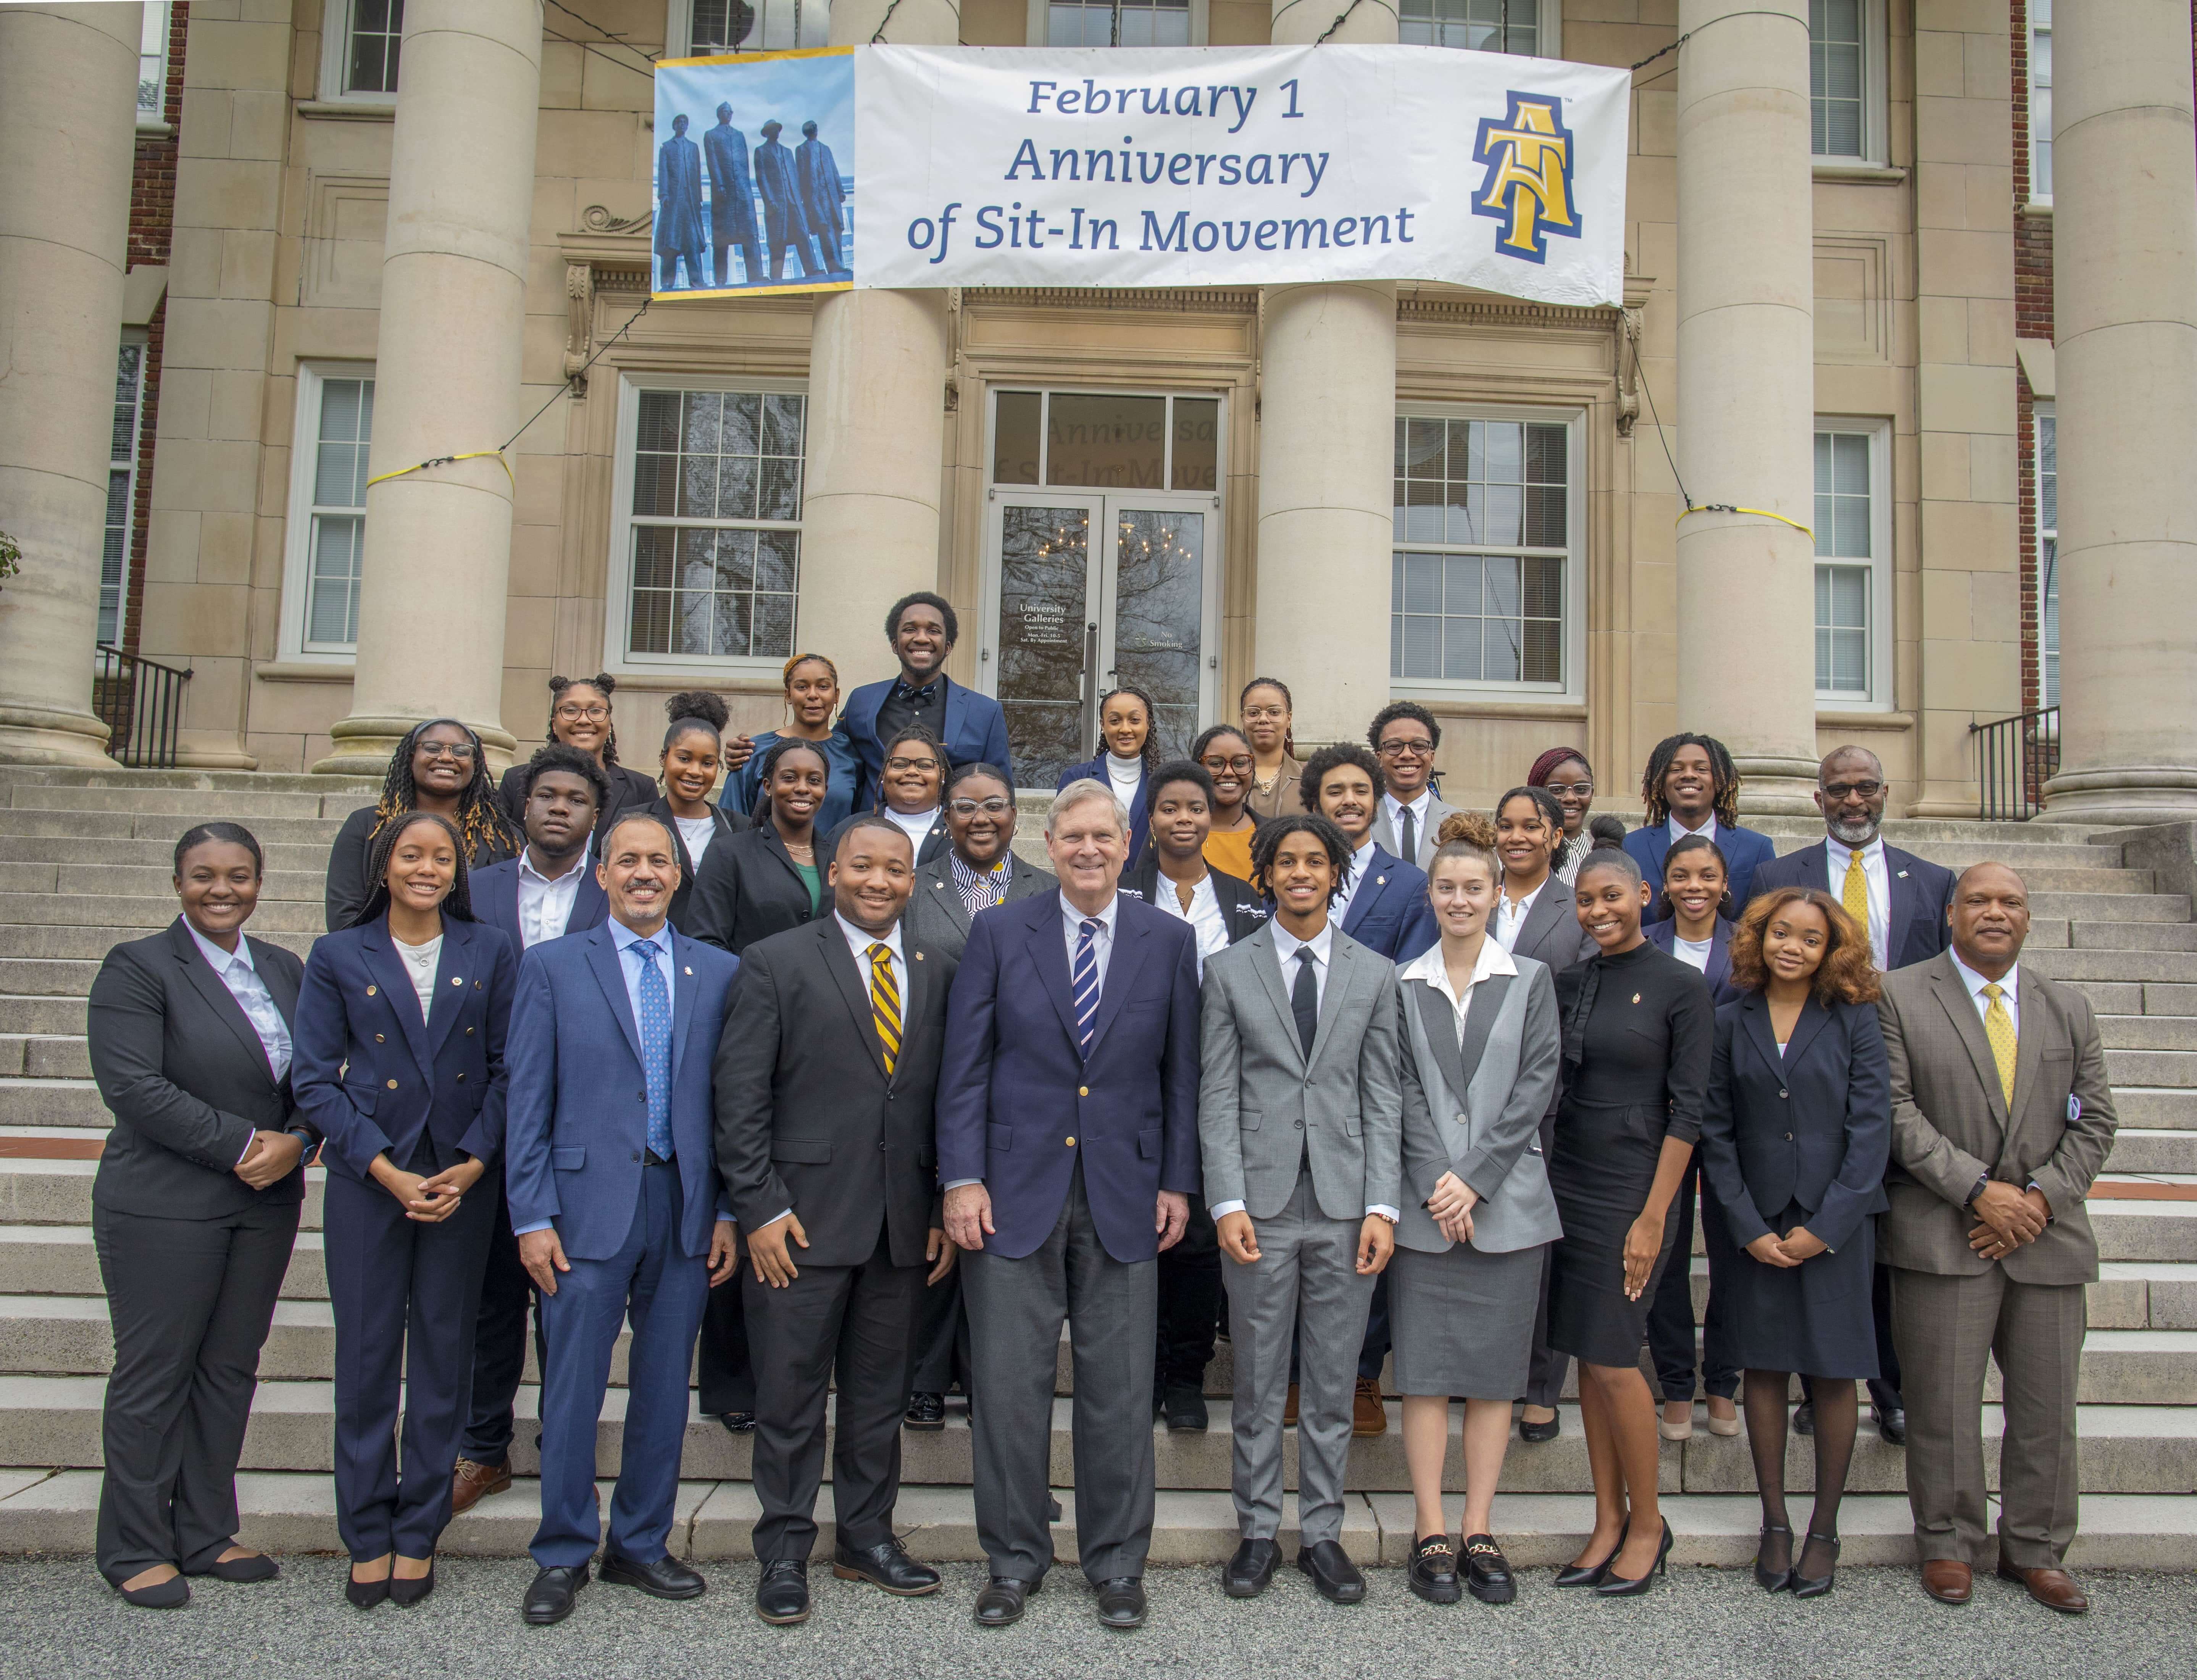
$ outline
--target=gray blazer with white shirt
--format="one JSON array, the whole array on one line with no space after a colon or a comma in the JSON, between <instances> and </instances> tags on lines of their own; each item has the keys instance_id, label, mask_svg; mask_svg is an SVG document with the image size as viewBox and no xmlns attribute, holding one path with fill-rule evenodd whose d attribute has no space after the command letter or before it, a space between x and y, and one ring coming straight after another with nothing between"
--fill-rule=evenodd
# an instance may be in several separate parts
<instances>
[{"instance_id":1,"label":"gray blazer with white shirt","mask_svg":"<svg viewBox=\"0 0 2197 1680\"><path fill-rule=\"evenodd\" d=\"M1274 1218L1286 1208L1307 1153L1319 1210L1328 1219L1360 1221L1369 1206L1398 1206L1402 1102L1399 1066L1395 965L1335 927L1312 1054L1303 1054L1270 924L1207 960L1203 987L1199 1127L1207 1205L1241 1200L1254 1219Z\"/></svg>"},{"instance_id":2,"label":"gray blazer with white shirt","mask_svg":"<svg viewBox=\"0 0 2197 1680\"><path fill-rule=\"evenodd\" d=\"M1442 821L1460 808L1444 802L1437 794L1430 796L1423 822L1416 837L1416 855L1407 860L1425 870L1439 845L1438 834ZM1386 797L1378 801L1372 831L1373 839L1392 854L1400 855L1397 834L1390 816Z\"/></svg>"},{"instance_id":3,"label":"gray blazer with white shirt","mask_svg":"<svg viewBox=\"0 0 2197 1680\"><path fill-rule=\"evenodd\" d=\"M1477 1193L1471 1248L1487 1254L1506 1253L1553 1241L1562 1234L1539 1135L1539 1124L1557 1087L1561 1027L1551 972L1545 964L1513 955L1517 975L1488 975L1470 990L1460 1045L1456 1011L1442 991L1422 979L1400 982L1404 1197L1396 1241L1417 1251L1442 1254L1452 1248L1423 1205L1444 1173L1453 1173Z\"/></svg>"}]
</instances>

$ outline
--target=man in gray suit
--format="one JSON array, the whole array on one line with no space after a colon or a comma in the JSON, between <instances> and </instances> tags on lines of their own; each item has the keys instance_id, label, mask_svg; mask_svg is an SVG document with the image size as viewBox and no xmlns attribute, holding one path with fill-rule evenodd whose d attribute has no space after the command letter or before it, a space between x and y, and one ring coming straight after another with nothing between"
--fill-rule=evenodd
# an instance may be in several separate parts
<instances>
[{"instance_id":1,"label":"man in gray suit","mask_svg":"<svg viewBox=\"0 0 2197 1680\"><path fill-rule=\"evenodd\" d=\"M1986 1495L1980 1415L1987 1362L1998 1364L2004 1391L1997 1571L2051 1609L2075 1614L2089 1606L2062 1564L2078 1520L2076 1383L2086 1328L2084 1289L2100 1272L2084 1197L2109 1151L2116 1124L2099 1031L2088 999L2018 965L2030 918L2025 884L2011 867L1986 862L1966 870L1953 889L1951 950L1886 976L1880 1007L1890 1067L1893 1139L1881 1249L1892 1272L1893 1315L1908 1413L1907 1480L1924 1590L1944 1603L1968 1602L1974 1566L1986 1555Z\"/></svg>"},{"instance_id":2,"label":"man in gray suit","mask_svg":"<svg viewBox=\"0 0 2197 1680\"><path fill-rule=\"evenodd\" d=\"M1329 913L1348 870L1349 843L1325 818L1299 815L1274 820L1254 839L1254 872L1277 902L1274 918L1247 938L1208 959L1202 1005L1199 1133L1205 1183L1226 1268L1235 1362L1232 1483L1243 1541L1222 1573L1228 1596L1249 1598L1265 1589L1277 1567L1284 1481L1284 1419L1292 1341L1300 1346L1299 1486L1301 1541L1296 1565L1331 1602L1359 1602L1366 1584L1339 1544L1357 1366L1374 1282L1391 1255L1400 1191L1401 1089L1398 1060L1398 985L1394 965L1345 935Z\"/></svg>"},{"instance_id":3,"label":"man in gray suit","mask_svg":"<svg viewBox=\"0 0 2197 1680\"><path fill-rule=\"evenodd\" d=\"M1371 831L1375 841L1392 854L1425 870L1438 846L1441 823L1458 809L1432 792L1431 779L1441 732L1432 713L1423 705L1406 701L1393 703L1377 713L1367 732L1368 743L1379 759L1385 785Z\"/></svg>"}]
</instances>

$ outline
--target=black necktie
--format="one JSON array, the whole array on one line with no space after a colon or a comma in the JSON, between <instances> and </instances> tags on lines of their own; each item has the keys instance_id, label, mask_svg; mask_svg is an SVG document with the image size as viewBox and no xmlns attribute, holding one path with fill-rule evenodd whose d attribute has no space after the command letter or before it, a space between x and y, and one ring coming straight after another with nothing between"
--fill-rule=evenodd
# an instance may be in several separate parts
<instances>
[{"instance_id":1,"label":"black necktie","mask_svg":"<svg viewBox=\"0 0 2197 1680\"><path fill-rule=\"evenodd\" d=\"M1317 1034L1319 1005L1314 955L1307 947L1300 947L1296 955L1299 968L1291 992L1292 1011L1305 1057L1309 1061Z\"/></svg>"},{"instance_id":2,"label":"black necktie","mask_svg":"<svg viewBox=\"0 0 2197 1680\"><path fill-rule=\"evenodd\" d=\"M1416 865L1417 837L1416 817L1412 808L1408 806L1400 808L1400 854L1401 860Z\"/></svg>"}]
</instances>

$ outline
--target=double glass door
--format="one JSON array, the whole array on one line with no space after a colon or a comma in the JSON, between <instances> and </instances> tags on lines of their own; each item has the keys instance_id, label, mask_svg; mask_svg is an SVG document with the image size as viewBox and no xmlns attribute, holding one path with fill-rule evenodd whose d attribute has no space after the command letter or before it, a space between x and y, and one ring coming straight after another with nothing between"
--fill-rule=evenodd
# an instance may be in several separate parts
<instances>
[{"instance_id":1,"label":"double glass door","mask_svg":"<svg viewBox=\"0 0 2197 1680\"><path fill-rule=\"evenodd\" d=\"M1113 686L1135 686L1152 697L1162 756L1180 756L1214 710L1217 679L1218 399L1006 391L995 395L994 472L988 495L985 685L1005 709L1019 785L1049 788L1064 768L1097 752L1098 698Z\"/></svg>"}]
</instances>

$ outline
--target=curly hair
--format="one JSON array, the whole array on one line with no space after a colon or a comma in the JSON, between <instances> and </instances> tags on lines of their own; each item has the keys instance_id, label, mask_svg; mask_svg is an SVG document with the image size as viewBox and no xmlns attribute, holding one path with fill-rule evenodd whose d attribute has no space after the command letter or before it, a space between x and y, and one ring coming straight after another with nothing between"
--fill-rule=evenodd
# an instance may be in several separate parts
<instances>
[{"instance_id":1,"label":"curly hair","mask_svg":"<svg viewBox=\"0 0 2197 1680\"><path fill-rule=\"evenodd\" d=\"M1824 917L1829 944L1813 976L1811 993L1818 1004L1874 1002L1879 998L1881 984L1865 930L1827 892L1796 886L1772 889L1748 903L1730 939L1729 958L1733 984L1747 991L1765 990L1770 976L1763 953L1764 935L1771 920L1795 901L1810 904Z\"/></svg>"},{"instance_id":2,"label":"curly hair","mask_svg":"<svg viewBox=\"0 0 2197 1680\"><path fill-rule=\"evenodd\" d=\"M409 731L394 750L375 808L375 823L369 833L369 846L377 841L393 820L417 810L418 795L412 768L419 742L427 730L446 725L462 730L473 749L472 776L459 797L458 820L455 827L468 863L489 860L498 852L514 853L523 839L495 793L480 738L472 728L455 718L441 717L423 721Z\"/></svg>"},{"instance_id":3,"label":"curly hair","mask_svg":"<svg viewBox=\"0 0 2197 1680\"><path fill-rule=\"evenodd\" d=\"M1494 804L1493 814L1498 822L1503 811L1515 800L1524 799L1533 804L1550 834L1550 851L1551 863L1564 841L1562 810L1554 796L1544 786L1526 785L1507 790Z\"/></svg>"},{"instance_id":4,"label":"curly hair","mask_svg":"<svg viewBox=\"0 0 2197 1680\"><path fill-rule=\"evenodd\" d=\"M1400 718L1406 718L1419 723L1427 729L1435 746L1439 747L1441 732L1435 715L1427 707L1412 701L1396 701L1385 706L1375 715L1366 732L1367 744L1377 752L1380 735L1388 725Z\"/></svg>"},{"instance_id":5,"label":"curly hair","mask_svg":"<svg viewBox=\"0 0 2197 1680\"><path fill-rule=\"evenodd\" d=\"M393 853L404 834L414 827L426 823L439 828L452 843L456 862L451 887L439 907L443 913L468 922L476 920L470 901L468 859L459 827L440 814L413 811L377 830L370 849L367 878L371 885L367 901L351 926L362 926L382 917L391 903L386 878Z\"/></svg>"},{"instance_id":6,"label":"curly hair","mask_svg":"<svg viewBox=\"0 0 2197 1680\"><path fill-rule=\"evenodd\" d=\"M1101 695L1098 704L1098 715L1103 718L1106 705L1116 698L1126 695L1138 700L1145 709L1146 723L1145 739L1139 754L1147 781L1162 762L1158 740L1159 723L1157 705L1151 694L1142 687L1133 684L1118 684ZM1111 752L1101 730L1100 747L1102 754Z\"/></svg>"},{"instance_id":7,"label":"curly hair","mask_svg":"<svg viewBox=\"0 0 2197 1680\"><path fill-rule=\"evenodd\" d=\"M1447 859L1478 860L1489 870L1491 881L1499 883L1504 871L1495 847L1495 830L1489 818L1477 812L1457 811L1443 820L1437 831L1437 849L1426 866L1430 881L1437 866Z\"/></svg>"},{"instance_id":8,"label":"curly hair","mask_svg":"<svg viewBox=\"0 0 2197 1680\"><path fill-rule=\"evenodd\" d=\"M1370 778L1377 802L1386 791L1386 779L1375 754L1365 746L1354 743L1336 743L1320 750L1306 764L1301 776L1300 796L1307 812L1319 813L1319 793L1326 776L1344 764L1364 769Z\"/></svg>"},{"instance_id":9,"label":"curly hair","mask_svg":"<svg viewBox=\"0 0 2197 1680\"><path fill-rule=\"evenodd\" d=\"M662 751L668 752L672 744L685 733L705 732L720 739L729 720L729 707L722 698L710 691L689 691L674 694L664 703L669 724L664 739Z\"/></svg>"},{"instance_id":10,"label":"curly hair","mask_svg":"<svg viewBox=\"0 0 2197 1680\"><path fill-rule=\"evenodd\" d=\"M1281 843L1296 833L1308 834L1321 843L1332 866L1333 878L1330 895L1330 905L1348 883L1351 848L1339 828L1324 816L1310 814L1283 815L1261 825L1251 842L1252 883L1271 903L1277 897L1267 883Z\"/></svg>"},{"instance_id":11,"label":"curly hair","mask_svg":"<svg viewBox=\"0 0 2197 1680\"><path fill-rule=\"evenodd\" d=\"M608 778L589 754L562 744L554 742L537 750L521 770L515 787L523 808L530 799L535 783L542 773L553 770L580 776L592 790L597 813L600 812L610 798Z\"/></svg>"},{"instance_id":12,"label":"curly hair","mask_svg":"<svg viewBox=\"0 0 2197 1680\"><path fill-rule=\"evenodd\" d=\"M1723 827L1740 826L1736 803L1742 779L1725 745L1715 738L1695 733L1680 733L1663 739L1653 750L1642 779L1641 794L1647 810L1645 826L1653 827L1667 823L1671 810L1662 788L1676 752L1686 745L1700 746L1708 756L1711 768L1713 811L1716 821Z\"/></svg>"},{"instance_id":13,"label":"curly hair","mask_svg":"<svg viewBox=\"0 0 2197 1680\"><path fill-rule=\"evenodd\" d=\"M889 642L896 642L902 615L908 607L918 605L928 605L938 612L943 625L946 641L949 648L959 640L958 617L951 604L942 595L929 591L919 591L903 596L895 602L889 610L885 623L885 633Z\"/></svg>"},{"instance_id":14,"label":"curly hair","mask_svg":"<svg viewBox=\"0 0 2197 1680\"><path fill-rule=\"evenodd\" d=\"M606 767L617 764L617 761L613 698L617 685L616 679L608 673L600 672L593 676L572 677L557 674L547 681L551 697L546 736L548 740L556 742L556 710L567 689L575 686L594 687L604 696L606 710L612 712L601 753L601 762Z\"/></svg>"}]
</instances>

